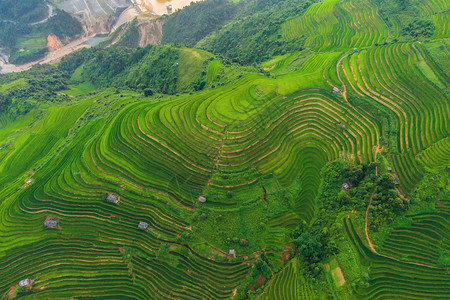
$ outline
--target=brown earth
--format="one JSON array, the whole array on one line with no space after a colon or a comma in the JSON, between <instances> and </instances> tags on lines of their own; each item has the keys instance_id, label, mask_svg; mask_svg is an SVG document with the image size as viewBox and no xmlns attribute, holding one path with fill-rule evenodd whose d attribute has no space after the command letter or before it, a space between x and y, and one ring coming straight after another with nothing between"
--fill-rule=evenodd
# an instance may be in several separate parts
<instances>
[{"instance_id":1,"label":"brown earth","mask_svg":"<svg viewBox=\"0 0 450 300\"><path fill-rule=\"evenodd\" d=\"M53 51L58 50L64 47L64 46L57 36L53 34L49 34L47 38L47 49L48 47L49 51Z\"/></svg>"}]
</instances>

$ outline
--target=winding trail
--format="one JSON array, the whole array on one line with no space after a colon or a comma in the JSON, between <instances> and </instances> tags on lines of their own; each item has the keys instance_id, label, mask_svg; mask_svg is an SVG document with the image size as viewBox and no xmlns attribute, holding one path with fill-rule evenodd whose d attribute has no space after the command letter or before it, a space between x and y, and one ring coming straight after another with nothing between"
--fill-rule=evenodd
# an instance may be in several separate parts
<instances>
[{"instance_id":1,"label":"winding trail","mask_svg":"<svg viewBox=\"0 0 450 300\"><path fill-rule=\"evenodd\" d=\"M370 248L373 253L383 257L387 258L400 262L408 264L416 265L429 268L436 269L442 269L442 268L425 264L407 261L396 258L392 256L390 256L383 254L378 253L370 239L368 231L368 216L371 204L375 190L376 186L376 184L375 183L371 194L369 200L366 211L365 218L365 232L366 238ZM378 168L376 168L376 175L378 172Z\"/></svg>"}]
</instances>

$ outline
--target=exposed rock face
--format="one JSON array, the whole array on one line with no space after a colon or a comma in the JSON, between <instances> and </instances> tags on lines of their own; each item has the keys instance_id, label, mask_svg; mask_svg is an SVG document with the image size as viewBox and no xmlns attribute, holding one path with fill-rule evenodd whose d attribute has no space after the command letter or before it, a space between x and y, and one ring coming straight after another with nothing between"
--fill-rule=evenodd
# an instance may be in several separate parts
<instances>
[{"instance_id":1,"label":"exposed rock face","mask_svg":"<svg viewBox=\"0 0 450 300\"><path fill-rule=\"evenodd\" d=\"M152 18L139 18L139 23L138 27L139 35L139 46L144 47L149 44L153 45L157 45L161 44L162 38L162 27L165 21L159 17L158 19Z\"/></svg>"},{"instance_id":2,"label":"exposed rock face","mask_svg":"<svg viewBox=\"0 0 450 300\"><path fill-rule=\"evenodd\" d=\"M121 12L132 4L131 0L53 0L58 7L77 17L83 25L85 31L87 35L98 34L108 34L110 31L115 19Z\"/></svg>"},{"instance_id":3,"label":"exposed rock face","mask_svg":"<svg viewBox=\"0 0 450 300\"><path fill-rule=\"evenodd\" d=\"M64 45L62 43L56 35L52 34L49 34L47 38L47 47L50 51L54 51L63 48Z\"/></svg>"}]
</instances>

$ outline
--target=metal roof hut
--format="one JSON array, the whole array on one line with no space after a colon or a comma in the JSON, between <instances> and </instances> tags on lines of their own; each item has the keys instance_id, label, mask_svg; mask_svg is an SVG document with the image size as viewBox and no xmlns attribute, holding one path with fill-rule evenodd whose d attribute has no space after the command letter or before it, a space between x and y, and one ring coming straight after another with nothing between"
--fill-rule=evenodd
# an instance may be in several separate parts
<instances>
[{"instance_id":1,"label":"metal roof hut","mask_svg":"<svg viewBox=\"0 0 450 300\"><path fill-rule=\"evenodd\" d=\"M53 228L57 227L58 223L58 221L51 219L49 219L44 222L44 226L47 228Z\"/></svg>"},{"instance_id":2,"label":"metal roof hut","mask_svg":"<svg viewBox=\"0 0 450 300\"><path fill-rule=\"evenodd\" d=\"M387 171L391 172L392 171L392 167L387 167Z\"/></svg>"},{"instance_id":3,"label":"metal roof hut","mask_svg":"<svg viewBox=\"0 0 450 300\"><path fill-rule=\"evenodd\" d=\"M339 93L340 91L340 89L336 87L333 87L333 92L335 93Z\"/></svg>"},{"instance_id":4,"label":"metal roof hut","mask_svg":"<svg viewBox=\"0 0 450 300\"><path fill-rule=\"evenodd\" d=\"M23 287L27 286L31 283L29 278L25 278L27 279L24 279L19 282L19 286Z\"/></svg>"},{"instance_id":5,"label":"metal roof hut","mask_svg":"<svg viewBox=\"0 0 450 300\"><path fill-rule=\"evenodd\" d=\"M167 12L169 14L171 14L173 11L172 5L170 4L166 6Z\"/></svg>"},{"instance_id":6,"label":"metal roof hut","mask_svg":"<svg viewBox=\"0 0 450 300\"><path fill-rule=\"evenodd\" d=\"M348 182L344 182L346 183L343 183L342 187L344 188L342 189L348 190L352 189L351 188L350 184Z\"/></svg>"},{"instance_id":7,"label":"metal roof hut","mask_svg":"<svg viewBox=\"0 0 450 300\"><path fill-rule=\"evenodd\" d=\"M31 178L27 180L26 183L26 184L30 185L34 182L34 178Z\"/></svg>"},{"instance_id":8,"label":"metal roof hut","mask_svg":"<svg viewBox=\"0 0 450 300\"><path fill-rule=\"evenodd\" d=\"M394 175L393 178L395 185L399 185L399 181L398 180Z\"/></svg>"},{"instance_id":9,"label":"metal roof hut","mask_svg":"<svg viewBox=\"0 0 450 300\"><path fill-rule=\"evenodd\" d=\"M198 202L205 203L207 200L208 199L204 196L199 196L198 200L200 201Z\"/></svg>"},{"instance_id":10,"label":"metal roof hut","mask_svg":"<svg viewBox=\"0 0 450 300\"><path fill-rule=\"evenodd\" d=\"M141 221L140 220L138 227L139 229L146 230L148 228L149 224L145 222Z\"/></svg>"},{"instance_id":11,"label":"metal roof hut","mask_svg":"<svg viewBox=\"0 0 450 300\"><path fill-rule=\"evenodd\" d=\"M229 249L229 253L227 253L231 256L235 257L236 255L235 249Z\"/></svg>"},{"instance_id":12,"label":"metal roof hut","mask_svg":"<svg viewBox=\"0 0 450 300\"><path fill-rule=\"evenodd\" d=\"M119 202L120 198L118 195L111 193L107 195L106 201L108 202L116 204Z\"/></svg>"}]
</instances>

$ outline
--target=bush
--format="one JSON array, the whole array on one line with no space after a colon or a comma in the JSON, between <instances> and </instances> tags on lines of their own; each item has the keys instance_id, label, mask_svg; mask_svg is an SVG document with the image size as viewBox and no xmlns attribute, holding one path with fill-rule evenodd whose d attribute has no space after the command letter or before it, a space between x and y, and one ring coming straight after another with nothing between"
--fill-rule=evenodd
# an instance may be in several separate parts
<instances>
[{"instance_id":1,"label":"bush","mask_svg":"<svg viewBox=\"0 0 450 300\"><path fill-rule=\"evenodd\" d=\"M308 232L306 232L296 239L294 243L299 250L300 254L307 259L312 262L317 262L320 258L322 251L322 245L320 242L320 237L317 235L312 235Z\"/></svg>"}]
</instances>

